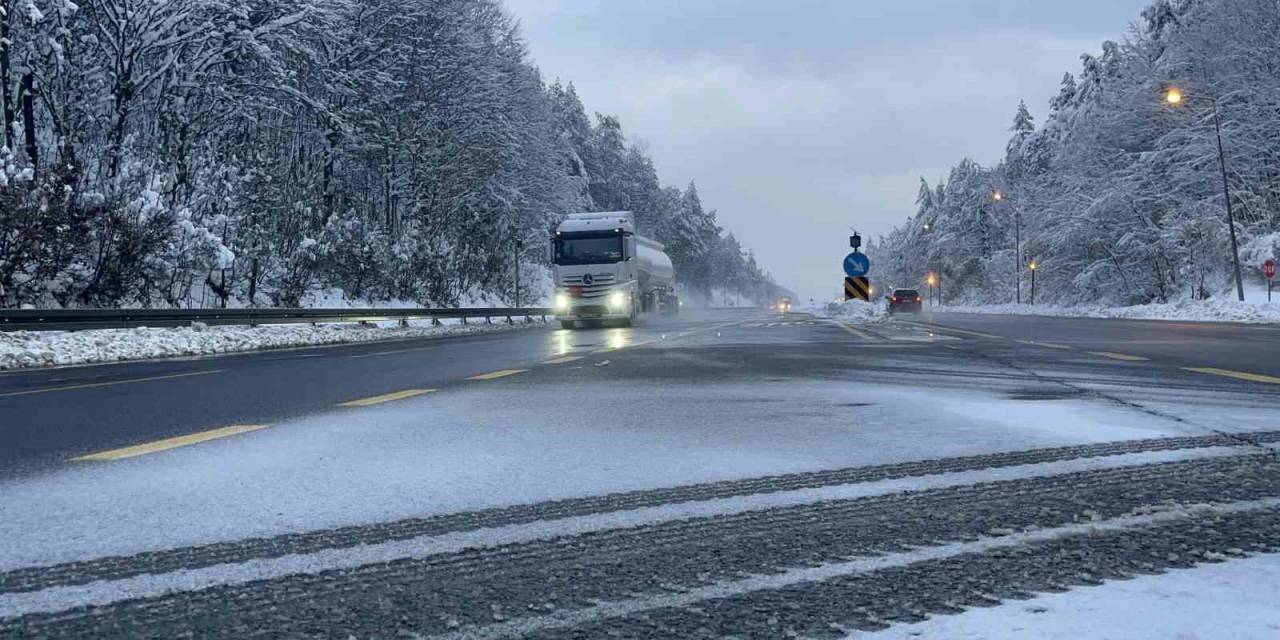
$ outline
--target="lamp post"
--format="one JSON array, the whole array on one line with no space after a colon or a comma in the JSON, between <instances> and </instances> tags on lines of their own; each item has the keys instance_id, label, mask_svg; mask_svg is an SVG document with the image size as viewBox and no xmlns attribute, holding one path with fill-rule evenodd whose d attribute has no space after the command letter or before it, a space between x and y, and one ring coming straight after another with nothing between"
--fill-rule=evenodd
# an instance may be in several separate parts
<instances>
[{"instance_id":1,"label":"lamp post","mask_svg":"<svg viewBox=\"0 0 1280 640\"><path fill-rule=\"evenodd\" d=\"M522 258L524 242L523 239L516 238L515 275L515 306L521 309L521 288L520 269Z\"/></svg>"},{"instance_id":2,"label":"lamp post","mask_svg":"<svg viewBox=\"0 0 1280 640\"><path fill-rule=\"evenodd\" d=\"M1245 301L1237 238L1234 222L1234 216L1226 164L1226 154L1222 134L1216 96L1209 93L1210 109L1216 138L1218 157L1228 220L1229 232L1232 250L1234 279L1239 301ZM1165 94L1165 102L1173 107L1179 107L1186 103L1186 97L1178 87L1170 87Z\"/></svg>"},{"instance_id":3,"label":"lamp post","mask_svg":"<svg viewBox=\"0 0 1280 640\"><path fill-rule=\"evenodd\" d=\"M1035 301L1035 294L1036 272L1038 268L1038 263L1034 260L1032 260L1029 265L1031 273L1030 305L1034 307Z\"/></svg>"},{"instance_id":4,"label":"lamp post","mask_svg":"<svg viewBox=\"0 0 1280 640\"><path fill-rule=\"evenodd\" d=\"M1020 273L1021 257L1021 217L1020 210L1015 206L1013 209L1013 213L1015 228L1015 302L1021 305L1021 277ZM992 196L992 200L997 203L1005 201L1005 195L998 189L993 191Z\"/></svg>"}]
</instances>

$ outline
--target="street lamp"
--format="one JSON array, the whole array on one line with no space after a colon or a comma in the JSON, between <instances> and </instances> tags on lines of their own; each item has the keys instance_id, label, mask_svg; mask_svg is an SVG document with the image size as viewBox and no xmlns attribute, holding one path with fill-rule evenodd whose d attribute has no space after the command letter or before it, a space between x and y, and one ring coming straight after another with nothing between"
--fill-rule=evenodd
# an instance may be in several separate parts
<instances>
[{"instance_id":1,"label":"street lamp","mask_svg":"<svg viewBox=\"0 0 1280 640\"><path fill-rule=\"evenodd\" d=\"M1021 278L1020 269L1016 266L1021 264L1021 216L1020 211L1015 204L1014 208L1015 238L1015 285L1016 293L1015 302L1021 305ZM1001 190L995 189L992 194L992 200L997 203L1004 201L1005 197Z\"/></svg>"},{"instance_id":2,"label":"street lamp","mask_svg":"<svg viewBox=\"0 0 1280 640\"><path fill-rule=\"evenodd\" d=\"M521 308L521 279L520 264L522 259L524 243L523 239L517 238L515 242L516 247L515 264L515 307Z\"/></svg>"},{"instance_id":3,"label":"street lamp","mask_svg":"<svg viewBox=\"0 0 1280 640\"><path fill-rule=\"evenodd\" d=\"M1239 301L1245 301L1237 238L1234 222L1234 216L1226 164L1226 154L1223 141L1216 96L1211 93L1207 95L1210 102L1210 109L1215 132L1220 170L1222 180L1224 197L1228 219L1229 233L1232 251L1234 277ZM1170 87L1165 93L1165 102L1174 107L1181 107L1185 102L1186 98L1179 87Z\"/></svg>"},{"instance_id":4,"label":"street lamp","mask_svg":"<svg viewBox=\"0 0 1280 640\"><path fill-rule=\"evenodd\" d=\"M1034 307L1035 293L1035 284L1036 280L1035 278L1038 267L1038 263L1033 259L1030 263L1029 266L1031 273L1030 305Z\"/></svg>"},{"instance_id":5,"label":"street lamp","mask_svg":"<svg viewBox=\"0 0 1280 640\"><path fill-rule=\"evenodd\" d=\"M933 294L935 306L940 304L940 295L935 294L935 288L938 280L936 275L932 272L930 272L927 277L927 283L930 289L931 294Z\"/></svg>"}]
</instances>

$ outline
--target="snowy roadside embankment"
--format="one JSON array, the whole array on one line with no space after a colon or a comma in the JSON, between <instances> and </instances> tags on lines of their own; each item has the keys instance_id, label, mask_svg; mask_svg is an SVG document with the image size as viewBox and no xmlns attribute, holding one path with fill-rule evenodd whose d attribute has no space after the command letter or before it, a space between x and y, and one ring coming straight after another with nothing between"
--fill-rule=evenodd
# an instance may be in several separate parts
<instances>
[{"instance_id":1,"label":"snowy roadside embankment","mask_svg":"<svg viewBox=\"0 0 1280 640\"><path fill-rule=\"evenodd\" d=\"M1269 586L1280 577L1280 556L1272 553L1153 575L1140 575L1130 580L1109 582L1098 586L1036 596L1029 600L1013 600L994 607L972 609L954 616L937 616L916 624L898 625L878 636L891 640L905 640L939 638L949 640L1014 640L1031 637L1043 640L1073 640L1079 638L1137 639L1146 638L1230 638L1244 640L1277 638L1280 626Z\"/></svg>"},{"instance_id":2,"label":"snowy roadside embankment","mask_svg":"<svg viewBox=\"0 0 1280 640\"><path fill-rule=\"evenodd\" d=\"M306 324L286 325L205 327L109 329L72 332L0 332L0 370L243 352L259 350L415 338L448 336L543 325L539 323L533 325L479 322L466 325L460 323L431 326L429 321L414 321L404 328L393 322L368 325L349 323L310 325Z\"/></svg>"},{"instance_id":3,"label":"snowy roadside embankment","mask_svg":"<svg viewBox=\"0 0 1280 640\"><path fill-rule=\"evenodd\" d=\"M1280 323L1280 303L1243 303L1232 300L1196 301L1188 300L1174 303L1141 305L1124 307L1039 305L1014 304L967 306L947 306L929 309L938 312L972 313L1068 317L1174 320L1212 322Z\"/></svg>"},{"instance_id":4,"label":"snowy roadside embankment","mask_svg":"<svg viewBox=\"0 0 1280 640\"><path fill-rule=\"evenodd\" d=\"M821 307L812 310L817 316L851 323L866 324L884 322L890 318L882 305L858 300L852 300L843 302L833 302Z\"/></svg>"}]
</instances>

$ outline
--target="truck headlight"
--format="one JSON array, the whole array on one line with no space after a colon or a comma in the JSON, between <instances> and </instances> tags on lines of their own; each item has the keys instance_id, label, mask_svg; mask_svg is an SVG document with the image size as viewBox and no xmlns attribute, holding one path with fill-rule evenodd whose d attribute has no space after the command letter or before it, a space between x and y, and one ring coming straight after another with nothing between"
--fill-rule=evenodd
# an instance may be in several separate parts
<instances>
[{"instance_id":1,"label":"truck headlight","mask_svg":"<svg viewBox=\"0 0 1280 640\"><path fill-rule=\"evenodd\" d=\"M558 293L554 299L554 309L557 311L568 311L571 304L570 297L564 293Z\"/></svg>"},{"instance_id":2,"label":"truck headlight","mask_svg":"<svg viewBox=\"0 0 1280 640\"><path fill-rule=\"evenodd\" d=\"M622 292L615 292L610 296L609 303L610 307L616 310L620 310L626 308L628 301L628 297L626 293Z\"/></svg>"}]
</instances>

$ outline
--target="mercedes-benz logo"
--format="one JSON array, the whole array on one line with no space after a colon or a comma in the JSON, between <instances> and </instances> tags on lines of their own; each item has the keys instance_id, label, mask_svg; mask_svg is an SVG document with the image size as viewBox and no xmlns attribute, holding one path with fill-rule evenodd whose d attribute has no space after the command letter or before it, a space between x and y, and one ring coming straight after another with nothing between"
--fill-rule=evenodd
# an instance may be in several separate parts
<instances>
[{"instance_id":1,"label":"mercedes-benz logo","mask_svg":"<svg viewBox=\"0 0 1280 640\"><path fill-rule=\"evenodd\" d=\"M583 276L582 281L584 285L592 285L594 281L592 274L587 274Z\"/></svg>"}]
</instances>

